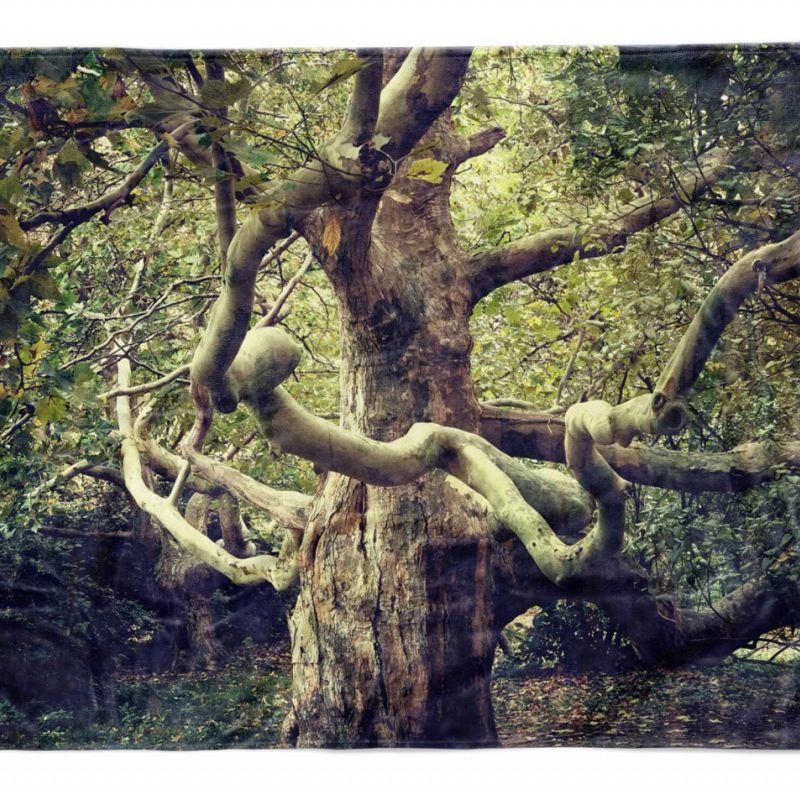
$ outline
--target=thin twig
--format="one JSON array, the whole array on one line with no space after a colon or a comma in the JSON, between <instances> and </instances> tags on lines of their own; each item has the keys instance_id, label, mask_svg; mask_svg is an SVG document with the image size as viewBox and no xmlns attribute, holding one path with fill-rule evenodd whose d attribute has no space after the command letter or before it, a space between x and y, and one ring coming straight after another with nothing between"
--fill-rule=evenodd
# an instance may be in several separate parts
<instances>
[{"instance_id":1,"label":"thin twig","mask_svg":"<svg viewBox=\"0 0 800 800\"><path fill-rule=\"evenodd\" d=\"M267 327L275 324L282 308L289 296L304 276L314 259L313 253L309 253L301 266L285 285L279 295L274 304L267 314L255 325L256 328Z\"/></svg>"}]
</instances>

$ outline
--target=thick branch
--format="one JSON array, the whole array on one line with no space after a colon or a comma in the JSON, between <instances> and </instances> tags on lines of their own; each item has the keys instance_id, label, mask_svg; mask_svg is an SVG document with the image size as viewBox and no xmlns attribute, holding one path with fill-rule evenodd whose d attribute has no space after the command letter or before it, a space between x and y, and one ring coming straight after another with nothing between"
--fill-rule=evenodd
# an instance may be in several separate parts
<instances>
[{"instance_id":1,"label":"thick branch","mask_svg":"<svg viewBox=\"0 0 800 800\"><path fill-rule=\"evenodd\" d=\"M565 415L565 438L564 443L566 462L581 485L595 497L602 498L609 496L625 497L627 486L597 451L595 445L613 443L614 439L613 426L610 419L611 406L603 401L593 401L572 406Z\"/></svg>"},{"instance_id":2,"label":"thick branch","mask_svg":"<svg viewBox=\"0 0 800 800\"><path fill-rule=\"evenodd\" d=\"M698 664L714 663L751 642L761 634L782 626L796 624L798 620L798 586L774 580L769 575L750 580L704 609L681 608L671 597L652 595L634 566L623 564L614 591L608 591L608 587L598 587L592 599L603 608L631 641L640 659L646 663L663 665Z\"/></svg>"},{"instance_id":3,"label":"thick branch","mask_svg":"<svg viewBox=\"0 0 800 800\"><path fill-rule=\"evenodd\" d=\"M541 411L529 410L527 402L524 408L500 408L490 404L481 404L481 435L499 449L511 456L564 464L566 460L564 449L565 426L563 416Z\"/></svg>"},{"instance_id":4,"label":"thick branch","mask_svg":"<svg viewBox=\"0 0 800 800\"><path fill-rule=\"evenodd\" d=\"M750 580L714 603L712 608L700 610L676 609L674 616L681 635L683 648L670 654L673 660L690 661L716 661L751 642L763 633L799 621L798 609L800 598L797 585L787 586L782 593L774 580L765 577Z\"/></svg>"},{"instance_id":5,"label":"thick branch","mask_svg":"<svg viewBox=\"0 0 800 800\"><path fill-rule=\"evenodd\" d=\"M616 410L601 401L573 405L566 413L564 446L567 465L578 481L598 502L597 538L601 541L606 552L615 553L621 549L624 539L625 505L630 485L620 477L597 450L596 444L606 440L614 441L615 428L613 414Z\"/></svg>"},{"instance_id":6,"label":"thick branch","mask_svg":"<svg viewBox=\"0 0 800 800\"><path fill-rule=\"evenodd\" d=\"M800 441L749 443L726 452L684 452L635 444L625 447L618 445L598 445L598 451L620 477L630 482L688 492L738 492L778 479L783 468L800 466ZM483 406L481 417L481 432L484 438L510 456L542 460L557 463L567 463L564 449L565 427L563 417L541 412L506 410Z\"/></svg>"},{"instance_id":7,"label":"thick branch","mask_svg":"<svg viewBox=\"0 0 800 800\"><path fill-rule=\"evenodd\" d=\"M669 194L659 194L625 205L612 215L606 214L601 221L585 225L575 225L542 231L509 244L476 255L468 262L473 284L473 301L476 302L498 287L527 276L543 272L571 262L577 257L582 259L597 257L624 247L631 235L678 212L687 202L691 202L704 193L721 178L729 167L723 151L716 150L708 153L700 159L697 168L688 167L677 174L679 189Z\"/></svg>"},{"instance_id":8,"label":"thick branch","mask_svg":"<svg viewBox=\"0 0 800 800\"><path fill-rule=\"evenodd\" d=\"M622 555L610 560L608 573L556 589L541 573L518 542L507 542L499 549L493 578L501 589L497 621L502 626L530 607L563 598L592 602L607 612L611 620L632 643L641 663L657 665L706 664L715 663L765 632L784 625L796 624L798 620L798 587L766 577L750 580L709 607L693 609L683 608L671 597L655 593L647 575L641 567Z\"/></svg>"},{"instance_id":9,"label":"thick branch","mask_svg":"<svg viewBox=\"0 0 800 800\"><path fill-rule=\"evenodd\" d=\"M718 491L723 492L738 492L778 479L782 471L789 467L800 467L800 441L748 443L727 452L718 453L684 452L635 445L625 448L616 445L598 448L602 454L623 478L643 484L693 493Z\"/></svg>"},{"instance_id":10,"label":"thick branch","mask_svg":"<svg viewBox=\"0 0 800 800\"><path fill-rule=\"evenodd\" d=\"M356 51L356 56L363 61L363 65L356 75L354 87L350 100L345 121L342 128L342 134L345 140L359 146L367 141L372 137L378 117L383 73L383 56L380 50L365 49Z\"/></svg>"},{"instance_id":11,"label":"thick branch","mask_svg":"<svg viewBox=\"0 0 800 800\"><path fill-rule=\"evenodd\" d=\"M279 560L272 556L264 555L249 558L237 558L226 551L223 547L212 541L187 522L175 506L149 488L143 478L142 467L134 435L133 419L129 397L122 395L116 399L119 430L123 438L121 448L123 472L127 489L139 507L154 517L175 539L178 543L204 563L220 572L236 584L247 584L265 581L270 582ZM118 363L118 379L120 387L125 388L130 384L130 365L128 359L121 359Z\"/></svg>"},{"instance_id":12,"label":"thick branch","mask_svg":"<svg viewBox=\"0 0 800 800\"><path fill-rule=\"evenodd\" d=\"M776 244L769 244L749 253L734 264L722 277L708 295L685 332L660 378L656 387L656 393L671 398L688 393L696 380L725 328L735 316L746 298L764 287L800 277L800 230L790 237Z\"/></svg>"}]
</instances>

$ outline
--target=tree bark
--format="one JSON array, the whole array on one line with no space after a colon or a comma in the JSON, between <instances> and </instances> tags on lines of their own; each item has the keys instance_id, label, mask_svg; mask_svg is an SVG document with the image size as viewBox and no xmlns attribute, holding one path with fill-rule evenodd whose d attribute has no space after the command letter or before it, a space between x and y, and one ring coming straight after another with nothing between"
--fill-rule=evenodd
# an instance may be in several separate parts
<instances>
[{"instance_id":1,"label":"tree bark","mask_svg":"<svg viewBox=\"0 0 800 800\"><path fill-rule=\"evenodd\" d=\"M497 744L489 692L489 676L497 639L492 602L493 523L485 504L437 470L412 484L396 487L369 486L333 473L325 474L312 507L300 554L300 593L290 624L293 647L293 703L300 746L460 746ZM383 199L362 197L354 210L324 211L303 231L322 254L341 305L341 424L376 439L389 442L406 433L413 422L426 420L477 432L480 416L470 373L469 288L448 207L449 173L439 186L399 176ZM322 246L323 234L336 226L341 230L341 243L331 255ZM439 125L438 134L446 139L447 125Z\"/></svg>"}]
</instances>

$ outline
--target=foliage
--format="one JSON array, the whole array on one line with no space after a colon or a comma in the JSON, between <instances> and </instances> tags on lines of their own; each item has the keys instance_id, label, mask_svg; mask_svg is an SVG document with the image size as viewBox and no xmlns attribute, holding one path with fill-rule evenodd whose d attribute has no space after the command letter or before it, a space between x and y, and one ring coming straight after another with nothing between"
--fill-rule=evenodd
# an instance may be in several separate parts
<instances>
[{"instance_id":1,"label":"foliage","mask_svg":"<svg viewBox=\"0 0 800 800\"><path fill-rule=\"evenodd\" d=\"M501 661L496 669L501 673L526 674L537 675L553 671L569 674L589 672L616 672L633 667L634 659L629 646L601 610L590 604L564 600L560 600L545 608L536 608L529 626L518 629L516 625L507 626L506 633L518 641L513 642L510 658Z\"/></svg>"}]
</instances>

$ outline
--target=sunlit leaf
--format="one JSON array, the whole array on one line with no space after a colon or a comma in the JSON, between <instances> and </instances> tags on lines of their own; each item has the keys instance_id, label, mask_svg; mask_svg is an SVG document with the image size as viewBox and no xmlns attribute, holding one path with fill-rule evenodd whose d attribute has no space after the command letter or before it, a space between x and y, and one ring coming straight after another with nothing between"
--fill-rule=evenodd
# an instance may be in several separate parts
<instances>
[{"instance_id":1,"label":"sunlit leaf","mask_svg":"<svg viewBox=\"0 0 800 800\"><path fill-rule=\"evenodd\" d=\"M330 216L323 231L322 243L326 254L330 257L334 256L339 246L341 238L341 229L338 221L335 216Z\"/></svg>"},{"instance_id":2,"label":"sunlit leaf","mask_svg":"<svg viewBox=\"0 0 800 800\"><path fill-rule=\"evenodd\" d=\"M412 180L421 180L433 184L440 184L447 169L450 164L431 158L423 158L413 162L408 171L407 177Z\"/></svg>"}]
</instances>

